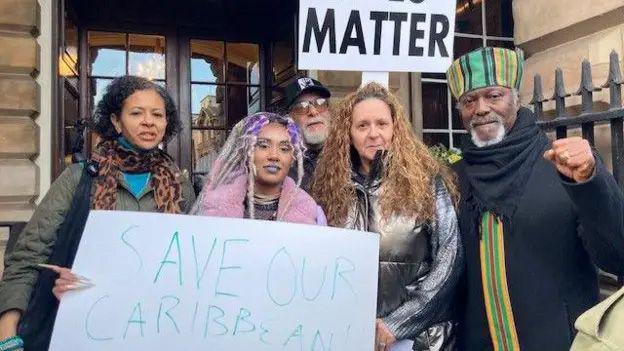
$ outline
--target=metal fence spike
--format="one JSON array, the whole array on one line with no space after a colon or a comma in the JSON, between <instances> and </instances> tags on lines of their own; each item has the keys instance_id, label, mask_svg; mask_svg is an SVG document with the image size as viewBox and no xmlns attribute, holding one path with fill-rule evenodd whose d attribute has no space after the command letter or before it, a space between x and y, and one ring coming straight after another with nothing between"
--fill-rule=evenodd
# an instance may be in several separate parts
<instances>
[{"instance_id":1,"label":"metal fence spike","mask_svg":"<svg viewBox=\"0 0 624 351\"><path fill-rule=\"evenodd\" d=\"M552 99L569 97L571 95L566 93L565 88L563 74L563 72L561 68L557 68L555 72L555 86L554 93L552 97Z\"/></svg>"},{"instance_id":2,"label":"metal fence spike","mask_svg":"<svg viewBox=\"0 0 624 351\"><path fill-rule=\"evenodd\" d=\"M578 90L573 95L582 95L584 91L589 92L600 91L601 89L594 86L592 77L591 64L586 58L582 63L581 80L580 86Z\"/></svg>"},{"instance_id":3,"label":"metal fence spike","mask_svg":"<svg viewBox=\"0 0 624 351\"><path fill-rule=\"evenodd\" d=\"M534 86L532 99L529 103L534 106L534 112L537 118L542 120L543 112L543 102L546 101L543 96L542 81L541 76L537 73L534 77Z\"/></svg>"},{"instance_id":4,"label":"metal fence spike","mask_svg":"<svg viewBox=\"0 0 624 351\"><path fill-rule=\"evenodd\" d=\"M619 63L619 57L616 51L612 50L610 54L610 58L609 73L607 81L601 86L604 88L610 87L610 83L619 84L624 84L624 80L623 80L621 71Z\"/></svg>"}]
</instances>

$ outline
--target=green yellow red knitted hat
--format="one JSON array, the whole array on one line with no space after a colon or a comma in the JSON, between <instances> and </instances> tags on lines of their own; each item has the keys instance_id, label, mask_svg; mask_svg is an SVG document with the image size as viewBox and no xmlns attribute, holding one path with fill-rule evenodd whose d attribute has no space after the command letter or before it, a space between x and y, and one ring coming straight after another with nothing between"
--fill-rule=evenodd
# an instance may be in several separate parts
<instances>
[{"instance_id":1,"label":"green yellow red knitted hat","mask_svg":"<svg viewBox=\"0 0 624 351\"><path fill-rule=\"evenodd\" d=\"M517 49L513 50L504 48L490 47L485 47L473 51L462 56L455 60L447 71L447 78L449 87L454 97L458 98L466 92L481 88L493 86L501 86L519 89L522 82L524 55L521 49Z\"/></svg>"}]
</instances>

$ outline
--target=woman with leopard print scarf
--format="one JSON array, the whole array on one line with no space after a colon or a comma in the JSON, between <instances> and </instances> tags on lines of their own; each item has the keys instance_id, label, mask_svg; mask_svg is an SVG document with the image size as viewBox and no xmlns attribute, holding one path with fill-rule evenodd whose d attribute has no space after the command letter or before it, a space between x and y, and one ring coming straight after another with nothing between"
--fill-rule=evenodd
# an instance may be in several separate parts
<instances>
[{"instance_id":1,"label":"woman with leopard print scarf","mask_svg":"<svg viewBox=\"0 0 624 351\"><path fill-rule=\"evenodd\" d=\"M87 208L101 210L143 211L179 214L186 213L194 201L194 193L190 182L182 174L172 158L158 147L176 134L180 126L180 121L173 101L164 88L146 79L132 76L124 76L113 80L99 102L91 123L92 129L99 134L102 140L95 149L89 162L69 166L55 181L19 237L14 249L7 257L4 275L0 285L0 342L9 340L12 344L21 343L17 328L22 317L30 322L32 305L41 305L39 295L45 295L42 301L48 301L38 310L50 309L53 321L56 302L54 296L58 298L67 291L79 287L78 280L69 269L58 266L71 266L88 212ZM26 339L26 350L40 348L28 344L30 338L24 324L37 324L23 322L19 334ZM54 269L58 275L44 271L40 273L35 267L43 263L55 263ZM41 335L45 330L36 330L36 340L41 341ZM38 321L43 324L52 322Z\"/></svg>"}]
</instances>

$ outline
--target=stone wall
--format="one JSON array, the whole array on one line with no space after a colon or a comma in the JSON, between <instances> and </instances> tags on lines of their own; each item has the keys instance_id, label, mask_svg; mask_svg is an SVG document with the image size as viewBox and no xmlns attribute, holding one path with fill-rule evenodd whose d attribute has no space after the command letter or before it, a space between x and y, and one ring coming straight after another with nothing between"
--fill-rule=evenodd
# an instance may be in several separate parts
<instances>
[{"instance_id":1,"label":"stone wall","mask_svg":"<svg viewBox=\"0 0 624 351\"><path fill-rule=\"evenodd\" d=\"M39 194L38 176L38 167L33 161L39 153L39 129L35 121L40 111L40 89L35 79L39 73L40 65L40 49L35 38L39 35L40 11L37 0L0 0L0 223L26 221L30 218L34 207L33 202ZM9 231L7 226L0 228L0 252L4 251Z\"/></svg>"},{"instance_id":2,"label":"stone wall","mask_svg":"<svg viewBox=\"0 0 624 351\"><path fill-rule=\"evenodd\" d=\"M564 75L564 84L568 93L574 93L580 86L581 64L585 58L591 62L594 85L598 87L606 82L609 66L609 54L613 49L619 54L621 66L624 70L624 0L596 0L592 1L572 0L523 0L514 2L515 44L526 51L525 78L520 92L522 103L527 104L531 100L533 88L533 76L540 73L545 98L550 98L553 94L556 67L560 67ZM610 167L611 162L610 141L610 130L608 125L596 127L595 136L597 147ZM606 109L609 101L608 88L594 94L595 108L601 110ZM570 97L566 101L570 114L576 114L580 109L581 97ZM550 102L544 105L544 111L554 110L554 103ZM575 130L570 135L579 135L581 131Z\"/></svg>"}]
</instances>

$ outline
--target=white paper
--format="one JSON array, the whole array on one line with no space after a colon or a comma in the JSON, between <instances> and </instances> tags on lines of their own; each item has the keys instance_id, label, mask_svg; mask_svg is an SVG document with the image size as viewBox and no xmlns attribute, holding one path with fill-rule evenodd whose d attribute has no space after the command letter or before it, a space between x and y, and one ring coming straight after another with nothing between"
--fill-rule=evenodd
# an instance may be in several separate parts
<instances>
[{"instance_id":1,"label":"white paper","mask_svg":"<svg viewBox=\"0 0 624 351\"><path fill-rule=\"evenodd\" d=\"M53 334L50 350L353 350L371 350L374 343L379 238L376 234L325 227L264 221L128 212L91 211L72 270L91 279L96 286L85 290L69 293L62 299Z\"/></svg>"},{"instance_id":2,"label":"white paper","mask_svg":"<svg viewBox=\"0 0 624 351\"><path fill-rule=\"evenodd\" d=\"M299 0L298 68L314 70L385 71L394 72L445 72L452 62L455 25L456 0L424 0L419 3L409 0Z\"/></svg>"}]
</instances>

